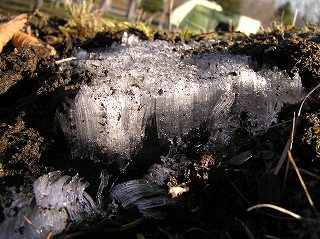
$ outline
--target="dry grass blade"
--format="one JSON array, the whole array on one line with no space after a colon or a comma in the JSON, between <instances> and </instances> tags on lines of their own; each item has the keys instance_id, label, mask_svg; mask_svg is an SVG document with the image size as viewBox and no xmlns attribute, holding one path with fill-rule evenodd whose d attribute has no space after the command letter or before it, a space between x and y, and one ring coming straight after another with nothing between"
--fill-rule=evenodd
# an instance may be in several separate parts
<instances>
[{"instance_id":1,"label":"dry grass blade","mask_svg":"<svg viewBox=\"0 0 320 239\"><path fill-rule=\"evenodd\" d=\"M272 204L260 204L253 206L247 209L247 211L251 211L251 210L265 207L274 209L280 212L284 213L297 219L302 219L302 217L301 216L286 209Z\"/></svg>"},{"instance_id":2,"label":"dry grass blade","mask_svg":"<svg viewBox=\"0 0 320 239\"><path fill-rule=\"evenodd\" d=\"M290 149L288 152L288 157L290 162L293 166L296 172L300 182L305 192L309 202L312 207L314 207L314 204L312 199L308 191L303 179L302 178L299 170L295 163L294 159L293 158Z\"/></svg>"},{"instance_id":3,"label":"dry grass blade","mask_svg":"<svg viewBox=\"0 0 320 239\"><path fill-rule=\"evenodd\" d=\"M308 97L310 97L311 94L320 87L320 83L312 89L304 98L301 104L296 118L294 118L294 121L291 134L284 149L282 154L274 171L274 174L278 175L279 172L282 166L285 161L288 150L292 150L292 146L293 138L295 134L295 130L297 126L299 117L300 117L302 109L303 106Z\"/></svg>"},{"instance_id":4,"label":"dry grass blade","mask_svg":"<svg viewBox=\"0 0 320 239\"><path fill-rule=\"evenodd\" d=\"M69 62L70 61L78 59L75 57L70 57L68 58L67 58L55 61L56 64L61 64L65 62Z\"/></svg>"},{"instance_id":5,"label":"dry grass blade","mask_svg":"<svg viewBox=\"0 0 320 239\"><path fill-rule=\"evenodd\" d=\"M39 236L41 233L41 231L33 225L31 221L25 216L24 217L25 222L31 226L35 231Z\"/></svg>"},{"instance_id":6,"label":"dry grass blade","mask_svg":"<svg viewBox=\"0 0 320 239\"><path fill-rule=\"evenodd\" d=\"M235 219L244 227L245 231L246 234L249 239L255 239L255 236L254 235L246 224L239 219L237 218Z\"/></svg>"},{"instance_id":7,"label":"dry grass blade","mask_svg":"<svg viewBox=\"0 0 320 239\"><path fill-rule=\"evenodd\" d=\"M50 230L45 238L46 239L52 239L53 236L53 232L51 231Z\"/></svg>"},{"instance_id":8,"label":"dry grass blade","mask_svg":"<svg viewBox=\"0 0 320 239\"><path fill-rule=\"evenodd\" d=\"M312 89L306 96L303 100L300 106L297 117L299 117L301 114L302 108L304 104L307 99L308 98L309 98L311 94L313 94L315 90L316 90L320 87L320 83Z\"/></svg>"},{"instance_id":9,"label":"dry grass blade","mask_svg":"<svg viewBox=\"0 0 320 239\"><path fill-rule=\"evenodd\" d=\"M314 178L314 179L319 180L320 180L320 176L307 170L303 169L300 167L299 170L303 176L303 174L304 174ZM290 169L292 170L293 167L291 165Z\"/></svg>"},{"instance_id":10,"label":"dry grass blade","mask_svg":"<svg viewBox=\"0 0 320 239\"><path fill-rule=\"evenodd\" d=\"M296 123L296 116L294 111L293 121L292 124L292 128L290 136L290 139L289 143L290 141L289 149L291 152L293 145L293 141L295 133Z\"/></svg>"},{"instance_id":11,"label":"dry grass blade","mask_svg":"<svg viewBox=\"0 0 320 239\"><path fill-rule=\"evenodd\" d=\"M292 122L292 128L289 140L288 141L285 150L287 151L283 151L282 155L280 155L284 158L279 160L284 162L288 151L290 150L291 152L293 145L293 140L295 131L296 121L296 116L294 111L294 114ZM287 178L289 170L289 160L287 160L287 162L285 172L283 183L283 190L285 189L286 185Z\"/></svg>"}]
</instances>

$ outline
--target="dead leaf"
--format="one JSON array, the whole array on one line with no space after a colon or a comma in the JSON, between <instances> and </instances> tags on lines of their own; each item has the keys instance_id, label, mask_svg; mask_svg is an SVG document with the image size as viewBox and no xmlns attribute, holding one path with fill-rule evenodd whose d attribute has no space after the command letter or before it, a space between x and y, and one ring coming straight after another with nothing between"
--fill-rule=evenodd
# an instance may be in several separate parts
<instances>
[{"instance_id":1,"label":"dead leaf","mask_svg":"<svg viewBox=\"0 0 320 239\"><path fill-rule=\"evenodd\" d=\"M49 49L51 55L55 55L56 53L55 49L52 46L43 44L38 38L28 35L28 34L21 31L18 31L13 35L12 40L13 45L17 48L25 46L43 46Z\"/></svg>"},{"instance_id":2,"label":"dead leaf","mask_svg":"<svg viewBox=\"0 0 320 239\"><path fill-rule=\"evenodd\" d=\"M12 40L13 45L17 48L25 46L42 46L42 45L38 39L32 36L28 35L28 34L21 31L18 31L13 35Z\"/></svg>"},{"instance_id":3,"label":"dead leaf","mask_svg":"<svg viewBox=\"0 0 320 239\"><path fill-rule=\"evenodd\" d=\"M30 15L26 13L24 13L15 17L11 20L7 22L0 25L0 53L1 53L3 48L13 36L16 32L20 31L21 28L26 24L29 19Z\"/></svg>"}]
</instances>

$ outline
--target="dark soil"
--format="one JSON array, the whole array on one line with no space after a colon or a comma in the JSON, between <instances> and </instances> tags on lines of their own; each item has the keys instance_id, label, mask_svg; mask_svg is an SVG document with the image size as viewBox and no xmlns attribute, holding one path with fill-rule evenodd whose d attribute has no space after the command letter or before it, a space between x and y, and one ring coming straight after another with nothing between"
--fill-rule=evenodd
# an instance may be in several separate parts
<instances>
[{"instance_id":1,"label":"dark soil","mask_svg":"<svg viewBox=\"0 0 320 239\"><path fill-rule=\"evenodd\" d=\"M103 220L80 230L76 228L67 233L71 233L69 238L88 238L91 234L115 238L318 238L320 234L320 218L315 208L319 208L320 164L320 120L319 111L320 103L319 90L316 90L307 100L304 106L298 123L292 151L303 178L314 202L316 207L311 207L296 174L291 165L286 172L286 162L277 176L273 172L277 165L292 131L292 120L294 113L298 111L299 105L285 107L279 116L279 124L273 126L269 129L254 136L240 129L234 137L233 144L228 147L228 155L211 155L207 152L197 153L192 145L188 153L192 162L189 167L189 173L178 179L178 183L186 183L190 189L188 193L182 194L178 207L166 209L167 217L163 220L141 220L136 210L127 210L115 220ZM120 42L122 32L113 33L105 32L99 33L92 39L80 40L75 36L69 38L60 33L59 26L65 24L64 20L53 18L45 23L39 21L32 24L33 31L44 41L54 46L59 53L55 56L51 56L46 48L36 47L27 47L16 49L8 45L0 55L0 167L1 189L21 181L26 174L35 178L49 171L58 170L71 175L77 173L90 183L89 193L95 195L99 181L100 170L108 166L88 160L80 161L69 157L67 145L55 119L56 110L60 107L66 97L76 94L82 79L68 71L59 72L59 65L54 62L62 58L70 57L73 49L80 47L91 49L110 46L113 42ZM256 63L257 70L263 66L276 67L286 70L290 74L298 72L302 79L304 87L309 91L320 83L320 34L317 26L310 26L303 29L294 29L254 35L247 37L240 34L224 35L217 34L197 36L192 40L213 39L222 40L213 44L215 51L229 51L235 54L250 55ZM260 209L247 212L247 208L260 203L268 203L278 205L301 215L305 219L297 220L271 209ZM154 33L154 39L163 39L171 42L188 41L179 35L160 31ZM135 29L128 30L147 40L145 34ZM198 51L206 51L210 49L194 49L194 54ZM58 238L68 238L62 235ZM248 159L247 154L253 156ZM245 125L245 115L243 121Z\"/></svg>"}]
</instances>

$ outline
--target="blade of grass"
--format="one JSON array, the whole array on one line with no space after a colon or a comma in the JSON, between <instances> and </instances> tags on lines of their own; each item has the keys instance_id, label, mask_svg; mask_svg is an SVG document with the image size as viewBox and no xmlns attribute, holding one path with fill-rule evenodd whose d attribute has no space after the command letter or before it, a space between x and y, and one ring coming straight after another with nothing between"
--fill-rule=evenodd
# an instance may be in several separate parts
<instances>
[{"instance_id":1,"label":"blade of grass","mask_svg":"<svg viewBox=\"0 0 320 239\"><path fill-rule=\"evenodd\" d=\"M253 206L247 209L247 211L250 211L254 209L257 209L265 207L274 209L280 212L284 213L297 219L302 219L302 217L301 216L286 209L272 204L259 204L254 206Z\"/></svg>"},{"instance_id":2,"label":"blade of grass","mask_svg":"<svg viewBox=\"0 0 320 239\"><path fill-rule=\"evenodd\" d=\"M41 231L33 225L31 221L27 218L28 217L24 215L24 219L26 223L30 225L35 231L39 236L41 233Z\"/></svg>"},{"instance_id":3,"label":"blade of grass","mask_svg":"<svg viewBox=\"0 0 320 239\"><path fill-rule=\"evenodd\" d=\"M235 189L240 196L249 206L254 207L252 203L243 195L232 181L226 176L225 178L228 180ZM284 217L276 216L271 214L258 209L257 209L259 212L265 215L269 216L273 218L286 220L290 219L292 218Z\"/></svg>"},{"instance_id":4,"label":"blade of grass","mask_svg":"<svg viewBox=\"0 0 320 239\"><path fill-rule=\"evenodd\" d=\"M296 122L296 115L294 111L293 121L292 124L292 128L290 136L290 139L289 150L292 150L293 144L293 139L295 134Z\"/></svg>"},{"instance_id":5,"label":"blade of grass","mask_svg":"<svg viewBox=\"0 0 320 239\"><path fill-rule=\"evenodd\" d=\"M247 235L249 239L255 239L255 236L254 235L246 224L239 219L237 218L235 219L244 227L246 235Z\"/></svg>"},{"instance_id":6,"label":"blade of grass","mask_svg":"<svg viewBox=\"0 0 320 239\"><path fill-rule=\"evenodd\" d=\"M297 116L293 125L292 131L290 136L280 158L276 167L274 170L274 174L277 176L282 166L285 161L287 153L290 148L290 144L292 150L292 144L293 138L295 134L295 130L297 126L298 122L298 120L301 114L302 108L305 102L310 96L316 90L320 87L320 83L316 86L306 95L301 103Z\"/></svg>"},{"instance_id":7,"label":"blade of grass","mask_svg":"<svg viewBox=\"0 0 320 239\"><path fill-rule=\"evenodd\" d=\"M295 26L296 20L298 15L298 11L300 10L296 9L295 12L294 17L292 23L293 26Z\"/></svg>"},{"instance_id":8,"label":"blade of grass","mask_svg":"<svg viewBox=\"0 0 320 239\"><path fill-rule=\"evenodd\" d=\"M300 182L303 188L308 199L310 205L314 208L314 204L312 199L303 180L299 170L293 158L290 149L288 152L288 157L290 162L293 166L296 172Z\"/></svg>"},{"instance_id":9,"label":"blade of grass","mask_svg":"<svg viewBox=\"0 0 320 239\"><path fill-rule=\"evenodd\" d=\"M314 94L312 93L320 87L320 83L312 89L305 97L302 102L299 109L297 117L299 117L301 113L302 108L304 104L307 99L308 98L309 98L311 94Z\"/></svg>"},{"instance_id":10,"label":"blade of grass","mask_svg":"<svg viewBox=\"0 0 320 239\"><path fill-rule=\"evenodd\" d=\"M45 238L46 239L52 239L53 236L53 232L51 231L50 230Z\"/></svg>"},{"instance_id":11,"label":"blade of grass","mask_svg":"<svg viewBox=\"0 0 320 239\"><path fill-rule=\"evenodd\" d=\"M70 57L68 58L67 58L55 61L56 64L59 64L70 61L78 59L75 57Z\"/></svg>"},{"instance_id":12,"label":"blade of grass","mask_svg":"<svg viewBox=\"0 0 320 239\"><path fill-rule=\"evenodd\" d=\"M296 117L295 116L295 111L294 114L292 124L292 128L290 136L290 141L288 141L289 143L289 148L287 150L288 153L288 150L292 150L293 142L295 127L295 121ZM290 163L288 159L287 162L285 172L283 183L283 191L285 191L287 179L289 168Z\"/></svg>"},{"instance_id":13,"label":"blade of grass","mask_svg":"<svg viewBox=\"0 0 320 239\"><path fill-rule=\"evenodd\" d=\"M299 170L303 176L303 174L306 175L307 175L314 178L318 180L320 180L320 176L317 175L307 170L303 169L300 167L299 166ZM293 168L291 165L290 169L292 170Z\"/></svg>"},{"instance_id":14,"label":"blade of grass","mask_svg":"<svg viewBox=\"0 0 320 239\"><path fill-rule=\"evenodd\" d=\"M275 169L274 170L274 174L277 175L278 175L281 168L286 159L287 153L290 147L290 138L289 138L284 148L279 160L277 165Z\"/></svg>"},{"instance_id":15,"label":"blade of grass","mask_svg":"<svg viewBox=\"0 0 320 239\"><path fill-rule=\"evenodd\" d=\"M274 174L277 176L282 166L285 161L287 154L288 151L291 150L292 150L294 134L295 134L296 122L295 111L294 114L292 125L292 129L290 135L290 136L284 149L282 153L279 161L274 171ZM287 166L286 168L286 172L285 174L287 174L287 170L288 168ZM285 178L284 183L286 180L286 175L285 176ZM286 165L288 166L288 164Z\"/></svg>"}]
</instances>

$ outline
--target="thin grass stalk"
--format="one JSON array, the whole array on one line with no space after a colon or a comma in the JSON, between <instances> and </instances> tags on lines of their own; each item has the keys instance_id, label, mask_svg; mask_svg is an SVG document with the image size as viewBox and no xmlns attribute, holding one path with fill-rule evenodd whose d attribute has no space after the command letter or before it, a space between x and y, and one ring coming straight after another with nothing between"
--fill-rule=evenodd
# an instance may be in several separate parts
<instances>
[{"instance_id":1,"label":"thin grass stalk","mask_svg":"<svg viewBox=\"0 0 320 239\"><path fill-rule=\"evenodd\" d=\"M297 19L298 13L298 11L300 10L296 9L295 12L294 17L292 23L292 24L294 27Z\"/></svg>"},{"instance_id":2,"label":"thin grass stalk","mask_svg":"<svg viewBox=\"0 0 320 239\"><path fill-rule=\"evenodd\" d=\"M314 204L312 199L305 184L303 179L297 166L296 165L295 161L292 156L290 149L288 152L288 157L290 162L293 166L296 172L300 182L304 190L310 205L314 208Z\"/></svg>"},{"instance_id":3,"label":"thin grass stalk","mask_svg":"<svg viewBox=\"0 0 320 239\"><path fill-rule=\"evenodd\" d=\"M289 138L285 147L280 158L276 167L274 170L274 174L277 176L282 166L285 161L288 150L290 150L290 146L291 145L292 133L294 138L295 132L295 130L297 126L299 118L301 114L302 108L305 102L310 96L316 90L320 87L320 83L316 86L306 95L301 103L297 116L295 119L295 123L293 128L293 132L291 132L290 138ZM292 150L292 145L291 148Z\"/></svg>"},{"instance_id":4,"label":"thin grass stalk","mask_svg":"<svg viewBox=\"0 0 320 239\"><path fill-rule=\"evenodd\" d=\"M291 151L293 146L293 142L295 127L295 120L296 122L295 111L294 114L292 122L292 128L290 136L290 142L288 150L290 150ZM284 179L283 184L283 192L286 187L287 178L289 169L289 160L288 158L286 166Z\"/></svg>"},{"instance_id":5,"label":"thin grass stalk","mask_svg":"<svg viewBox=\"0 0 320 239\"><path fill-rule=\"evenodd\" d=\"M284 213L294 218L298 219L302 219L303 218L299 215L284 208L271 204L259 204L254 206L253 206L247 209L247 211L250 211L254 209L265 208L263 207L270 208L271 208L283 213Z\"/></svg>"}]
</instances>

